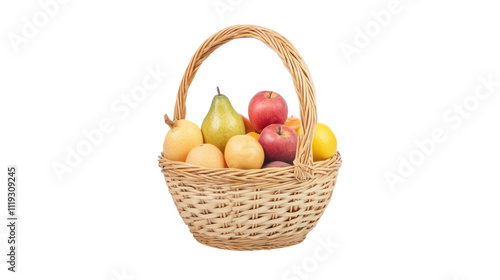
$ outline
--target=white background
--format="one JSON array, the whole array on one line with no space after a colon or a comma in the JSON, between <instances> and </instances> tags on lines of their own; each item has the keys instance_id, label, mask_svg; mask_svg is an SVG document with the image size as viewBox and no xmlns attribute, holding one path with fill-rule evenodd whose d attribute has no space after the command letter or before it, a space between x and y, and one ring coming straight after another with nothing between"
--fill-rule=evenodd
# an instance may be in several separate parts
<instances>
[{"instance_id":1,"label":"white background","mask_svg":"<svg viewBox=\"0 0 500 280\"><path fill-rule=\"evenodd\" d=\"M9 38L15 34L21 36L25 17L33 23L33 16L44 10L34 1L3 1L0 5L0 120L1 126L0 159L3 172L8 164L19 165L19 227L18 274L8 272L5 261L0 266L0 279L302 279L291 271L294 266L302 267L306 279L382 279L389 280L500 279L500 231L499 126L500 86L489 97L474 104L474 92L482 77L500 81L499 5L494 1L402 1L386 26L374 31L368 43L347 59L340 48L342 42L355 46L356 27L362 30L374 20L372 13L387 9L389 1L230 1L234 7L219 16L211 1L69 1L16 50ZM275 29L293 42L308 64L317 90L319 121L328 124L336 134L344 161L332 201L317 226L301 245L271 251L235 252L210 248L195 242L177 212L156 162L168 127L163 123L163 113L172 115L178 86L192 54L207 37L228 25L249 23ZM282 93L289 105L290 114L299 115L296 95L289 75L276 55L257 40L238 40L221 47L202 65L187 98L188 118L200 125L218 85L239 112L245 114L250 97L260 90L269 89ZM68 147L73 149L86 138L82 131L96 129L103 119L111 119L114 129L59 181L53 168L54 161L64 165ZM125 116L111 109L112 104L132 91L148 74L145 68L158 66L170 74ZM419 152L415 141L431 137L434 129L443 129L445 138L407 174L397 173L401 161ZM476 107L464 118L445 121L443 115L465 100ZM330 239L339 246L323 261L313 259L321 240ZM0 229L1 260L5 259L7 230L4 217ZM405 179L391 188L384 175L389 172ZM2 217L6 216L6 185L0 193Z\"/></svg>"}]
</instances>

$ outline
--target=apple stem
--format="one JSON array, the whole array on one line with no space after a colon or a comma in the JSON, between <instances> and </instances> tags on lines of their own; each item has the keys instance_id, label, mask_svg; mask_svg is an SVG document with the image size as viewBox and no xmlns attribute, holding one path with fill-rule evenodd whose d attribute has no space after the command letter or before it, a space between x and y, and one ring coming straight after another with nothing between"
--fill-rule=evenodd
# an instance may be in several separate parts
<instances>
[{"instance_id":1,"label":"apple stem","mask_svg":"<svg viewBox=\"0 0 500 280\"><path fill-rule=\"evenodd\" d=\"M218 86L217 87L218 96L221 96L220 90Z\"/></svg>"},{"instance_id":2,"label":"apple stem","mask_svg":"<svg viewBox=\"0 0 500 280\"><path fill-rule=\"evenodd\" d=\"M166 113L164 116L165 123L171 128L173 128L173 126L177 123L176 121L172 121L168 116Z\"/></svg>"},{"instance_id":3,"label":"apple stem","mask_svg":"<svg viewBox=\"0 0 500 280\"><path fill-rule=\"evenodd\" d=\"M278 134L281 135L281 126L279 126L278 129L278 131L279 129Z\"/></svg>"}]
</instances>

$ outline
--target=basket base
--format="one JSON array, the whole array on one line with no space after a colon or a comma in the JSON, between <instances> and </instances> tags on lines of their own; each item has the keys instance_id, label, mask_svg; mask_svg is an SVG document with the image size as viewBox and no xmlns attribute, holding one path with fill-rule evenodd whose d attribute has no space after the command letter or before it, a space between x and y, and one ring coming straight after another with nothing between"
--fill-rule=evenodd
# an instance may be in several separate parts
<instances>
[{"instance_id":1,"label":"basket base","mask_svg":"<svg viewBox=\"0 0 500 280\"><path fill-rule=\"evenodd\" d=\"M267 250L281 248L290 246L295 245L301 243L305 239L306 235L282 236L274 237L246 238L224 239L205 235L193 234L194 238L200 243L208 246L221 249L241 251L262 250Z\"/></svg>"}]
</instances>

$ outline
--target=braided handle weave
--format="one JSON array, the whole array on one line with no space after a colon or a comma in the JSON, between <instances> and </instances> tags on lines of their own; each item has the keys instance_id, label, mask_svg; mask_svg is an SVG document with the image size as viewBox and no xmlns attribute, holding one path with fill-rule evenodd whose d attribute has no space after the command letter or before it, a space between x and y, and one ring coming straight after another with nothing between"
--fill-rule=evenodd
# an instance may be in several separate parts
<instances>
[{"instance_id":1,"label":"braided handle weave","mask_svg":"<svg viewBox=\"0 0 500 280\"><path fill-rule=\"evenodd\" d=\"M186 103L187 92L200 66L211 53L224 44L234 39L245 38L253 38L261 41L276 52L282 60L292 77L295 88L300 104L300 110L302 133L298 139L298 145L294 165L295 167L294 174L297 179L302 180L312 178L313 172L312 147L312 141L317 122L317 116L315 96L315 89L306 64L296 49L286 38L274 31L263 27L251 25L234 25L221 30L210 37L200 46L192 58L185 72L180 85L175 106L174 116L174 120L184 119L186 115Z\"/></svg>"}]
</instances>

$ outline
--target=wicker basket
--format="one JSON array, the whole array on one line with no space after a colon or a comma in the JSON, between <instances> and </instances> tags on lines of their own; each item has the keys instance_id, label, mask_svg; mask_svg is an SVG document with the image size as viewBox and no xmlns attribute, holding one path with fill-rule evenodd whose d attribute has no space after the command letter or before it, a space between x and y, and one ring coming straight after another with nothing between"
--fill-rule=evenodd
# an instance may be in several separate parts
<instances>
[{"instance_id":1,"label":"wicker basket","mask_svg":"<svg viewBox=\"0 0 500 280\"><path fill-rule=\"evenodd\" d=\"M248 170L236 169L211 169L195 166L182 162L171 161L159 156L159 164L167 185L180 215L197 241L203 244L218 248L234 250L254 250L280 248L297 244L303 241L308 233L316 224L330 201L341 162L339 152L332 159L312 163L312 140L317 121L315 90L307 66L293 45L281 35L269 29L251 25L237 25L223 29L206 40L199 48L189 63L180 85L175 106L174 120L184 119L186 115L185 101L188 89L203 61L220 46L234 39L243 38L254 38L260 40L277 53L292 76L296 92L300 102L300 113L303 132L299 137L296 158L292 167Z\"/></svg>"}]
</instances>

